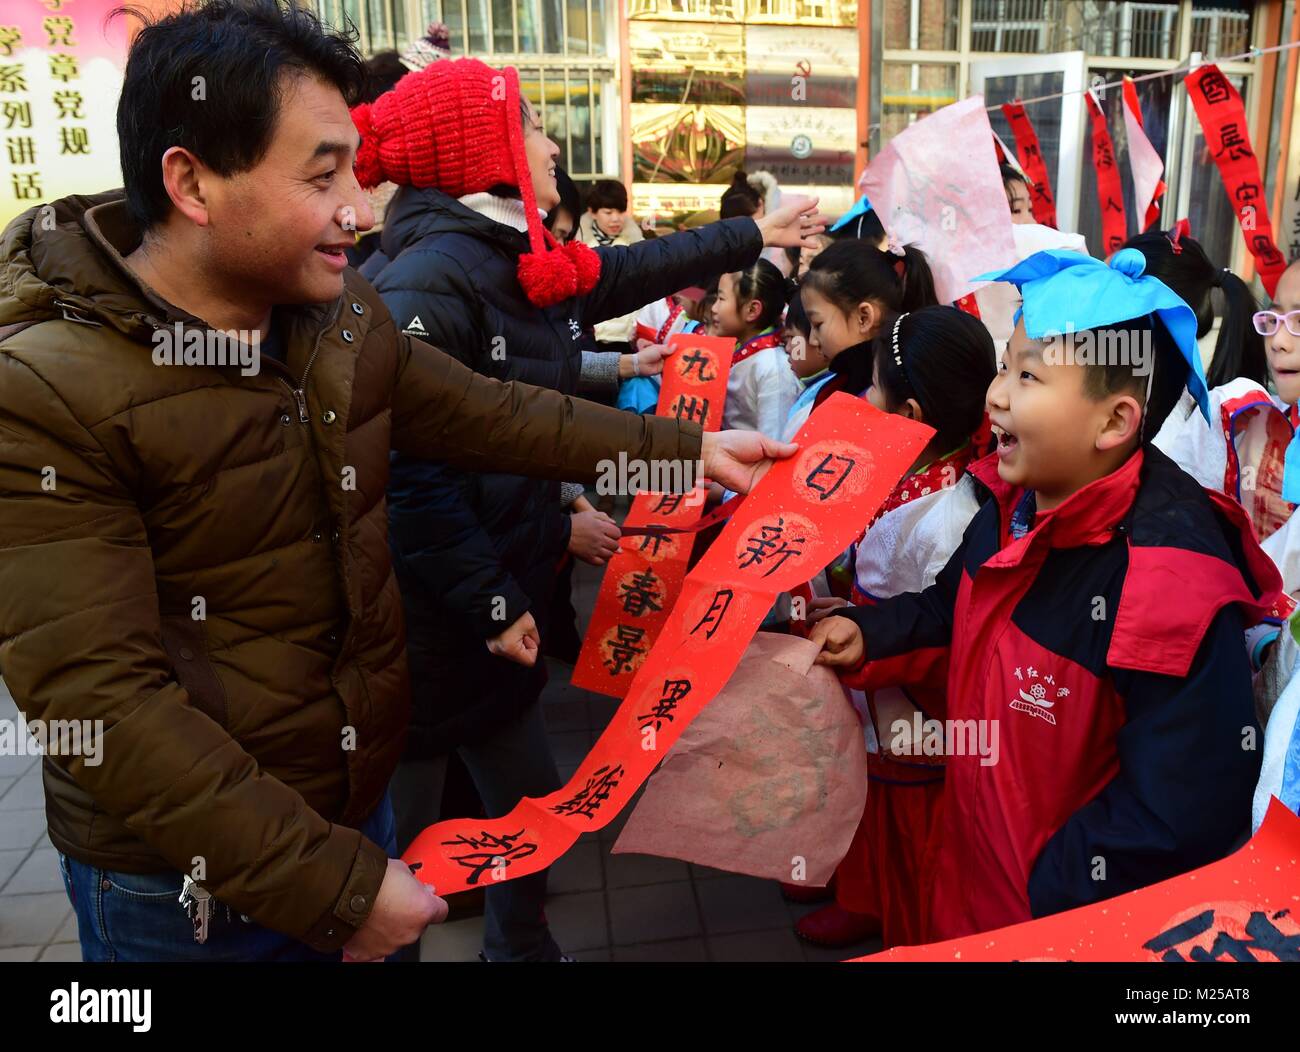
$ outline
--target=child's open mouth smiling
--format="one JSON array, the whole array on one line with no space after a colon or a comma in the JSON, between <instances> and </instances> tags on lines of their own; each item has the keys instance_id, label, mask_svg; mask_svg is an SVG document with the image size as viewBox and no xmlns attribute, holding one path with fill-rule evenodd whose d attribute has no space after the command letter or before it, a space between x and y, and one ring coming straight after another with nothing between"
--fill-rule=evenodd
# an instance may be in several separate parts
<instances>
[{"instance_id":1,"label":"child's open mouth smiling","mask_svg":"<svg viewBox=\"0 0 1300 1052\"><path fill-rule=\"evenodd\" d=\"M1008 455L1018 447L1018 439L1015 435L999 425L991 424L991 431L997 440L997 452L1000 458Z\"/></svg>"}]
</instances>

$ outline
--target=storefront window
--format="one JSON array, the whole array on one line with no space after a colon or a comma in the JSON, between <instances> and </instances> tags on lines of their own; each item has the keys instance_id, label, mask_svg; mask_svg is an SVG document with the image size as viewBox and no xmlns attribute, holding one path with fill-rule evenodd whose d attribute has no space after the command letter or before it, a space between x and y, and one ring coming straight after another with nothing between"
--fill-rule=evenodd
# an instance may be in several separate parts
<instances>
[{"instance_id":1,"label":"storefront window","mask_svg":"<svg viewBox=\"0 0 1300 1052\"><path fill-rule=\"evenodd\" d=\"M634 17L629 24L634 208L640 212L677 218L714 207L737 170L770 172L784 189L817 190L827 211L843 210L851 201L857 133L856 93L860 62L855 5L801 0L750 0L743 21L689 21L681 18L683 5L633 4L633 10L655 10L661 17ZM798 20L798 24L776 24L779 19Z\"/></svg>"}]
</instances>

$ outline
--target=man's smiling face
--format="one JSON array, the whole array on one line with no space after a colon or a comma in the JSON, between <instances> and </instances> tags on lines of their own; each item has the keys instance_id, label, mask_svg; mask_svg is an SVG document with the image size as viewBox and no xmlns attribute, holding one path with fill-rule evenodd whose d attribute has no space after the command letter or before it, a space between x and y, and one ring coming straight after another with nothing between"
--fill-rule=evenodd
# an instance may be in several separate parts
<instances>
[{"instance_id":1,"label":"man's smiling face","mask_svg":"<svg viewBox=\"0 0 1300 1052\"><path fill-rule=\"evenodd\" d=\"M351 169L359 139L343 97L334 86L314 76L289 71L281 76L282 95L268 151L253 168L213 183L205 243L210 266L218 270L231 288L248 288L250 297L280 304L326 303L341 295L346 261L344 250L373 225L373 213Z\"/></svg>"}]
</instances>

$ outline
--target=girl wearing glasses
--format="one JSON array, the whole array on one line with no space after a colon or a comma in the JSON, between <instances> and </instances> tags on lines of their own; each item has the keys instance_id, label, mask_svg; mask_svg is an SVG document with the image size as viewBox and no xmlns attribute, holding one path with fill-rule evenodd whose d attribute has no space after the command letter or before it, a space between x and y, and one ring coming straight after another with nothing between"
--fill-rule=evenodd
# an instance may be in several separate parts
<instances>
[{"instance_id":1,"label":"girl wearing glasses","mask_svg":"<svg viewBox=\"0 0 1300 1052\"><path fill-rule=\"evenodd\" d=\"M1198 338L1210 335L1215 318L1213 289L1220 289L1223 306L1213 353L1207 369L1211 414L1216 426L1207 429L1189 394L1168 416L1154 443L1207 488L1217 489L1238 500L1248 511L1265 548L1280 566L1288 592L1300 591L1300 527L1296 528L1295 551L1290 572L1285 564L1286 535L1275 537L1289 521L1295 506L1282 499L1284 456L1300 421L1296 409L1300 388L1300 268L1290 268L1281 279L1272 309L1260 310L1248 286L1235 275L1212 264L1201 245L1188 235L1185 219L1168 232L1152 232L1135 237L1127 244L1142 252L1147 261L1146 273L1158 277L1190 304L1198 319Z\"/></svg>"}]
</instances>

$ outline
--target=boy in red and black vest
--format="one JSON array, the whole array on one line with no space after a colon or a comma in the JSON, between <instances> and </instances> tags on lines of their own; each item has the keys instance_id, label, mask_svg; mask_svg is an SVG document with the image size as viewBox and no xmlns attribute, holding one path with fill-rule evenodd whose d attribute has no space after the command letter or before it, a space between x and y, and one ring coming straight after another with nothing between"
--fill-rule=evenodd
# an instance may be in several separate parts
<instances>
[{"instance_id":1,"label":"boy in red and black vest","mask_svg":"<svg viewBox=\"0 0 1300 1052\"><path fill-rule=\"evenodd\" d=\"M864 607L848 607L817 625L811 637L824 647L818 661L842 669L851 684L869 661L948 652L947 784L926 941L963 936L1102 900L1198 867L1226 854L1249 829L1251 796L1260 764L1244 628L1258 621L1280 595L1280 580L1239 504L1205 490L1148 442L1185 386L1204 408L1206 396L1191 309L1158 279L1142 276L1142 257L1124 249L1108 265L1071 252L1041 252L995 278L1021 287L1023 308L986 400L999 448L970 468L985 496L955 555L932 587ZM999 742L994 754L960 747L975 740Z\"/></svg>"}]
</instances>

